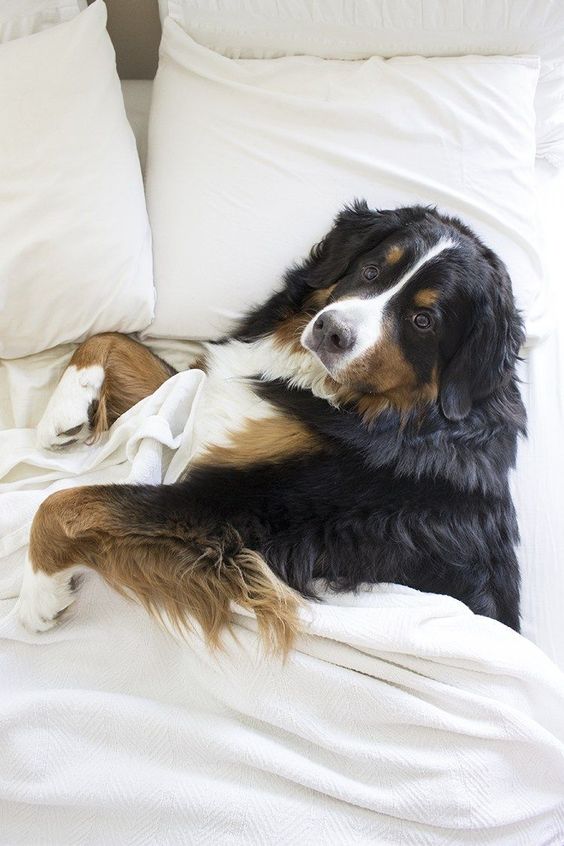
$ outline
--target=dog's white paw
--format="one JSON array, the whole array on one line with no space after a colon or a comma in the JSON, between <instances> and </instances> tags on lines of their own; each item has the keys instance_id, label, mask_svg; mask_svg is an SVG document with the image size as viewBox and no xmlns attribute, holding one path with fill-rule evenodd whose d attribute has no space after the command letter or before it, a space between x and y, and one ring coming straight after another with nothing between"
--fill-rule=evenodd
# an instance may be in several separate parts
<instances>
[{"instance_id":1,"label":"dog's white paw","mask_svg":"<svg viewBox=\"0 0 564 846\"><path fill-rule=\"evenodd\" d=\"M85 442L91 433L90 423L95 405L99 400L101 390L104 379L104 368L100 365L93 365L80 369L71 364L65 371L50 400L37 428L37 443L41 448L52 449L59 449L78 442Z\"/></svg>"},{"instance_id":2,"label":"dog's white paw","mask_svg":"<svg viewBox=\"0 0 564 846\"><path fill-rule=\"evenodd\" d=\"M59 615L74 601L77 584L77 579L68 569L61 573L51 576L39 571L34 571L28 558L25 565L24 576L21 591L16 604L16 614L20 622L26 630L32 633L46 632L57 624Z\"/></svg>"}]
</instances>

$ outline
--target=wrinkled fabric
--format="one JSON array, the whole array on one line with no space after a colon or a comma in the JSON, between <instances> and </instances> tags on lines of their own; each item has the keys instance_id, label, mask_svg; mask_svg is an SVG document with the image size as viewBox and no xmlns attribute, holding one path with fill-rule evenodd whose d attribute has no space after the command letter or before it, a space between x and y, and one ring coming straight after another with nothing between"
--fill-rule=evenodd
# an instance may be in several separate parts
<instances>
[{"instance_id":1,"label":"wrinkled fabric","mask_svg":"<svg viewBox=\"0 0 564 846\"><path fill-rule=\"evenodd\" d=\"M280 287L285 270L304 257L329 230L338 211L356 198L364 198L373 209L416 204L436 204L440 211L461 216L507 264L531 344L546 333L545 299L535 211L534 180L534 98L539 61L532 57L482 57L424 59L420 57L374 58L360 62L326 61L309 55L269 60L230 60L194 42L170 17L165 23L158 70L152 93L146 173L147 206L152 229L155 281L158 294L154 320L145 333L158 337L211 339L229 332L242 316Z\"/></svg>"},{"instance_id":2,"label":"wrinkled fabric","mask_svg":"<svg viewBox=\"0 0 564 846\"><path fill-rule=\"evenodd\" d=\"M0 507L2 574L0 612L0 844L204 843L222 844L309 843L450 844L521 844L559 842L564 836L564 675L532 643L495 621L476 616L456 600L387 584L355 595L325 595L322 603L306 603L302 615L304 631L285 663L260 650L255 618L234 608L233 638L226 634L226 652L210 654L196 631L181 642L157 626L137 604L122 599L89 571L72 608L55 629L41 636L25 633L13 615L29 521L38 502L55 486L99 481L173 481L181 471L191 452L191 429L204 377L198 370L178 374L121 418L100 445L54 454L36 451L33 430L23 430L1 454L3 485ZM45 487L29 489L28 474L33 472Z\"/></svg>"},{"instance_id":3,"label":"wrinkled fabric","mask_svg":"<svg viewBox=\"0 0 564 846\"><path fill-rule=\"evenodd\" d=\"M106 29L106 7L98 0L78 15L46 30L0 44L0 301L0 356L6 358L25 356L102 331L132 332L145 328L153 318L155 295L153 284L151 238L137 150L125 113L112 44Z\"/></svg>"},{"instance_id":4,"label":"wrinkled fabric","mask_svg":"<svg viewBox=\"0 0 564 846\"><path fill-rule=\"evenodd\" d=\"M308 55L337 59L365 59L371 56L389 57L410 55L439 56L535 54L541 57L541 73L535 98L537 155L559 168L564 162L564 5L558 0L459 0L453 3L442 0L308 0L159 0L161 20L169 15L199 43L231 58L261 59L297 55Z\"/></svg>"}]
</instances>

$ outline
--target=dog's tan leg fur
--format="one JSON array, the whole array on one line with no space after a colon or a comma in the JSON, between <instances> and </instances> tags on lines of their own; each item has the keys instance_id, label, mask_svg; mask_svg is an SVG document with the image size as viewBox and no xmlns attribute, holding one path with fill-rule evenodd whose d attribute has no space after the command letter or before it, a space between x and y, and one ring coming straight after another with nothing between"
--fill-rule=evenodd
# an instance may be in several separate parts
<instances>
[{"instance_id":1,"label":"dog's tan leg fur","mask_svg":"<svg viewBox=\"0 0 564 846\"><path fill-rule=\"evenodd\" d=\"M107 430L118 417L138 402L151 394L174 373L174 369L144 346L125 335L117 333L104 333L92 337L82 344L74 353L69 363L69 367L74 365L78 370L99 364L104 370L104 378L98 402L91 414L90 424L93 440L97 439L103 431Z\"/></svg>"},{"instance_id":2,"label":"dog's tan leg fur","mask_svg":"<svg viewBox=\"0 0 564 846\"><path fill-rule=\"evenodd\" d=\"M205 527L190 524L190 519L154 516L168 512L162 505L162 498L168 495L164 487L107 485L62 490L47 498L38 510L31 529L29 556L33 574L60 578L60 573L78 564L85 564L96 570L113 587L122 593L134 595L154 616L171 622L179 631L190 629L190 618L197 620L211 646L220 646L222 630L230 625L230 603L234 602L256 613L263 642L275 651L287 653L298 626L299 597L276 576L259 554L244 547L241 537L233 528L225 524ZM26 619L33 618L32 591L19 602L27 603Z\"/></svg>"},{"instance_id":3,"label":"dog's tan leg fur","mask_svg":"<svg viewBox=\"0 0 564 846\"><path fill-rule=\"evenodd\" d=\"M79 442L93 443L122 414L138 402L152 393L176 371L142 345L127 336L116 333L106 333L94 336L85 342L76 350L58 383L37 426L37 441L39 446L46 449L60 449Z\"/></svg>"},{"instance_id":4,"label":"dog's tan leg fur","mask_svg":"<svg viewBox=\"0 0 564 846\"><path fill-rule=\"evenodd\" d=\"M136 597L152 615L167 621L181 631L190 628L191 618L199 623L210 645L219 646L223 629L230 624L232 602L255 612L264 643L285 654L298 627L299 597L272 572L261 555L245 547L239 534L226 523L204 526L191 522L190 514L173 516L174 506L162 506L170 487L113 485L76 488L55 493L42 503L32 524L28 561L19 603L19 618L32 631L46 630L54 624L60 612L73 601L69 581L76 565L89 565L119 592ZM140 344L115 332L92 337L76 350L60 382L59 398L55 393L42 440L45 445L64 446L72 438L94 440L122 414L156 389L176 371ZM66 419L57 410L69 406L78 393L80 404L77 420L62 426L57 423Z\"/></svg>"}]
</instances>

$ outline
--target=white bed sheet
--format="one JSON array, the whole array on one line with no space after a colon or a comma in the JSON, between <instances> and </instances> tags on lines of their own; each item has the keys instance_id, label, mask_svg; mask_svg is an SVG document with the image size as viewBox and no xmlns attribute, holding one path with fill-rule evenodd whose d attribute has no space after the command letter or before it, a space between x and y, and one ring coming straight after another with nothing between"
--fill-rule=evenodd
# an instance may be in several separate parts
<instances>
[{"instance_id":1,"label":"white bed sheet","mask_svg":"<svg viewBox=\"0 0 564 846\"><path fill-rule=\"evenodd\" d=\"M493 620L478 616L454 599L385 584L355 595L325 595L323 603L306 603L302 613L304 629L286 662L265 657L258 648L255 617L234 609L234 640L226 638L227 653L210 655L197 633L180 642L160 630L138 605L126 601L89 572L73 607L53 631L29 636L16 621L12 598L0 601L0 676L6 686L0 699L0 840L2 846L123 843L160 844L208 843L219 845L330 843L434 846L461 843L497 846L561 843L564 837L564 674L525 638ZM99 445L51 455L36 448L33 430L14 430L12 448L0 452L0 477L10 465L32 467L45 483L174 481L190 454L193 417L202 398L203 373L188 371L177 374L121 418ZM1 594L16 594L27 527L35 505L48 491L28 490L22 477L2 497L0 512Z\"/></svg>"},{"instance_id":2,"label":"white bed sheet","mask_svg":"<svg viewBox=\"0 0 564 846\"><path fill-rule=\"evenodd\" d=\"M242 648L212 660L198 640L182 646L160 631L136 605L127 603L94 577L88 578L70 618L50 635L27 637L12 617L13 598L0 601L0 659L8 690L0 699L0 845L131 842L167 844L204 841L218 844L283 842L336 842L516 844L564 842L564 810L555 810L564 791L564 679L527 641L494 622L475 617L455 601L386 586L365 597L344 597L313 610L313 625L286 667L257 658L253 620L235 617ZM559 223L564 217L564 177L543 169L538 175L547 242L555 328L547 340L532 351L523 366L523 390L529 414L530 439L522 444L513 483L522 534L523 632L564 668L564 523L561 504L564 473L564 335L557 321L564 305ZM44 469L17 460L28 451L36 424L74 346L67 345L24 359L0 363L0 466L14 466L0 481L0 521L5 527L13 518L14 534L0 538L0 591L4 596L17 590L29 521L50 480L37 481ZM151 397L120 421L112 437L120 443L104 468L90 467L91 480L150 479L159 469L160 444L172 436L153 416L160 400ZM162 341L150 346L182 370L198 347L188 342ZM150 84L135 85L136 130L142 144L150 95ZM161 388L167 394L193 377L186 373ZM7 500L9 487L18 488L17 500ZM484 771L488 773L489 793L482 793Z\"/></svg>"},{"instance_id":3,"label":"white bed sheet","mask_svg":"<svg viewBox=\"0 0 564 846\"><path fill-rule=\"evenodd\" d=\"M564 669L564 616L561 611L564 594L564 450L562 446L564 435L564 319L564 272L561 255L561 222L564 218L564 172L558 174L541 162L537 167L538 188L553 320L551 332L545 341L530 351L522 368L523 392L529 416L529 438L520 445L517 470L512 479L522 538L520 556L523 584L523 633L538 645ZM73 349L71 344L27 358L0 363L0 430L32 427L37 423L49 396ZM151 82L123 82L126 107L141 150L145 149L148 115L150 104ZM164 341L148 342L155 350L180 370L186 366L197 346L189 341Z\"/></svg>"},{"instance_id":4,"label":"white bed sheet","mask_svg":"<svg viewBox=\"0 0 564 846\"><path fill-rule=\"evenodd\" d=\"M530 350L522 369L522 389L528 416L528 438L520 443L516 472L513 477L513 489L521 533L520 560L523 584L522 597L523 632L564 668L564 616L561 611L564 594L564 322L564 264L562 253L562 222L564 218L564 171L557 172L540 162L537 166L538 197L548 285L548 298L551 323L549 334L543 343Z\"/></svg>"}]
</instances>

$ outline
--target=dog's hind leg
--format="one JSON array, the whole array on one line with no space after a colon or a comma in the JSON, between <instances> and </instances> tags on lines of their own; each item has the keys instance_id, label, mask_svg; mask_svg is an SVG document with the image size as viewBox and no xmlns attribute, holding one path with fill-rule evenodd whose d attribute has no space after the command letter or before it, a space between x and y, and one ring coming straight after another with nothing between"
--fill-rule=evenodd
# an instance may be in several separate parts
<instances>
[{"instance_id":1,"label":"dog's hind leg","mask_svg":"<svg viewBox=\"0 0 564 846\"><path fill-rule=\"evenodd\" d=\"M126 336L118 333L104 333L92 337L77 348L51 397L37 429L37 440L40 447L51 449L62 448L77 442L88 442L96 440L118 417L142 399L152 393L176 371L141 344Z\"/></svg>"},{"instance_id":2,"label":"dog's hind leg","mask_svg":"<svg viewBox=\"0 0 564 846\"><path fill-rule=\"evenodd\" d=\"M192 520L183 511L183 493L177 486L148 486L108 485L62 490L48 497L38 510L32 526L28 559L22 590L17 605L18 618L29 631L44 631L52 627L61 613L73 601L73 576L75 565L87 565L96 571L119 592L136 597L150 613L181 631L190 629L193 620L199 624L207 641L214 647L220 644L222 630L231 623L231 602L255 612L263 641L277 651L285 652L291 643L298 624L299 597L274 574L259 554L247 548L238 532L224 521L201 518Z\"/></svg>"}]
</instances>

